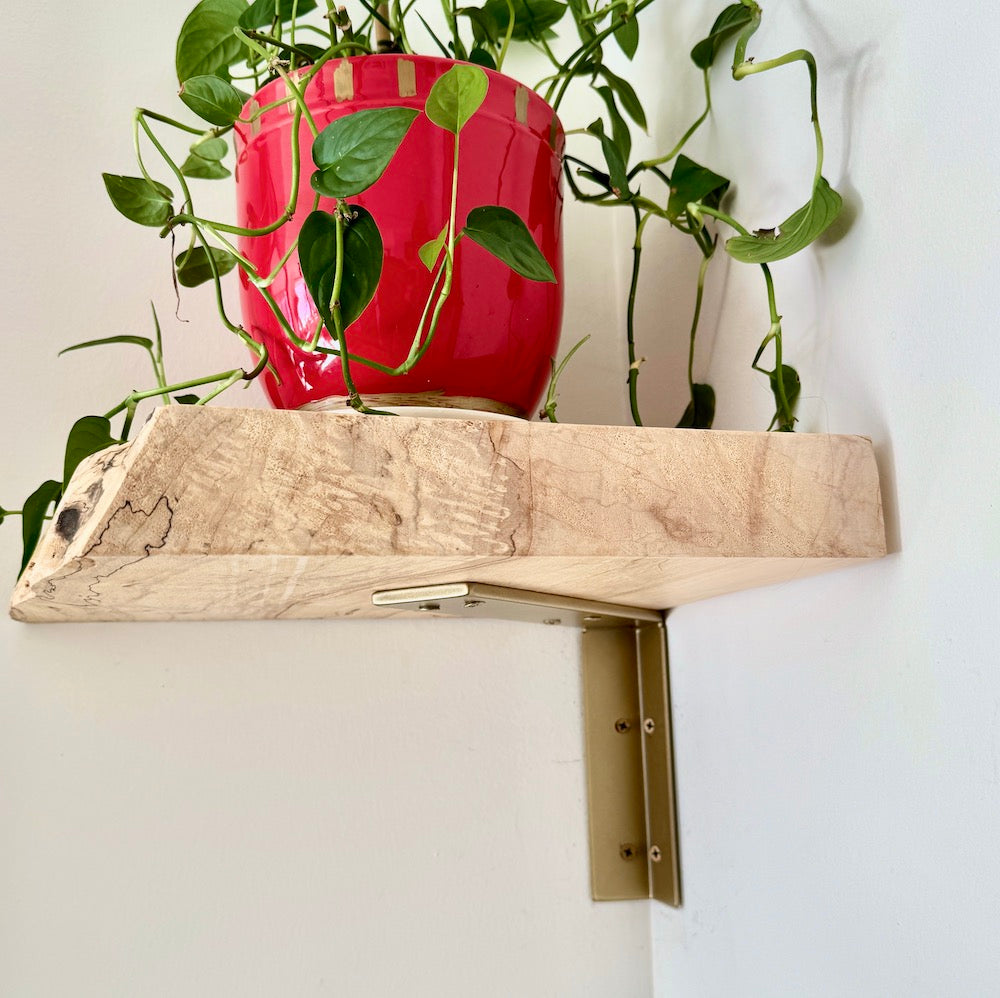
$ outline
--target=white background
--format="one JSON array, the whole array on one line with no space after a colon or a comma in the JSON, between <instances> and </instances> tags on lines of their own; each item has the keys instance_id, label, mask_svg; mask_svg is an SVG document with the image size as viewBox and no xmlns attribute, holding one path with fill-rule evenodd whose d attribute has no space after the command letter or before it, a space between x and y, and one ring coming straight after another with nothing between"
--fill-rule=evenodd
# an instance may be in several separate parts
<instances>
[{"instance_id":1,"label":"white background","mask_svg":"<svg viewBox=\"0 0 1000 998\"><path fill-rule=\"evenodd\" d=\"M774 268L788 353L805 381L801 429L871 435L881 464L892 555L878 564L678 609L670 628L685 908L589 901L577 641L570 633L525 626L340 622L30 627L0 620L0 995L650 996L991 995L1000 992L1000 691L994 635L998 605L997 213L995 121L997 16L965 0L950 5L772 0L751 52L764 59L805 44L818 55L829 180L846 195L853 224L846 236ZM174 379L244 362L241 350L212 329L209 294L189 294L176 321L163 245L112 211L99 172L133 173L128 113L136 103L180 114L171 51L187 2L155 4L42 4L9 12L0 256L3 291L0 502L10 507L58 468L68 423L149 382L139 350L55 356L59 348L90 336L149 332L148 301L155 300L171 342L168 367ZM717 74L716 114L690 152L742 181L734 210L753 227L772 226L806 199L812 156L805 69L799 65L739 83ZM563 383L563 421L626 422L621 307L629 233L610 216L573 205L567 214L567 346L588 331L595 337ZM748 367L767 320L759 274L719 259L711 272L699 369L720 391L719 427L764 428L770 415L767 387ZM648 424L671 425L684 407L684 353L696 262L681 237L649 230L640 312L643 408ZM647 28L638 74L662 149L698 111L699 79L684 55L717 13L705 0L688 0ZM19 557L17 521L0 529L0 562L12 583ZM261 404L253 390L229 404Z\"/></svg>"}]
</instances>

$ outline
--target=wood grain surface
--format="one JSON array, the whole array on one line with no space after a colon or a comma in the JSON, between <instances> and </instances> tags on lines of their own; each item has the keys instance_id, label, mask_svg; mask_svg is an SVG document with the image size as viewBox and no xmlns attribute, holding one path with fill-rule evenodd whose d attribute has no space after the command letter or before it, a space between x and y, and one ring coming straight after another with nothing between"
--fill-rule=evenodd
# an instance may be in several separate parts
<instances>
[{"instance_id":1,"label":"wood grain surface","mask_svg":"<svg viewBox=\"0 0 1000 998\"><path fill-rule=\"evenodd\" d=\"M371 607L373 590L439 582L474 581L661 609L727 592L804 576L884 555L885 545L878 474L871 444L863 437L549 424L502 420L378 417L344 414L172 406L157 409L132 443L101 452L82 464L11 601L11 615L20 620L49 621L404 616L406 612Z\"/></svg>"}]
</instances>

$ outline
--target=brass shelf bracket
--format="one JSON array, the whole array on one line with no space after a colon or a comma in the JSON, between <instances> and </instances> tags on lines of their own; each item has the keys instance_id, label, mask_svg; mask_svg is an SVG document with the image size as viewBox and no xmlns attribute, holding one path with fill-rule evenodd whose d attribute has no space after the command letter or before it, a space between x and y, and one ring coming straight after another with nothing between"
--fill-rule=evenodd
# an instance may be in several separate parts
<instances>
[{"instance_id":1,"label":"brass shelf bracket","mask_svg":"<svg viewBox=\"0 0 1000 998\"><path fill-rule=\"evenodd\" d=\"M586 760L588 790L592 896L597 901L652 898L676 907L681 904L679 856L674 777L665 614L651 610L490 585L463 582L374 592L373 605L469 619L498 619L577 627L582 630L582 671Z\"/></svg>"}]
</instances>

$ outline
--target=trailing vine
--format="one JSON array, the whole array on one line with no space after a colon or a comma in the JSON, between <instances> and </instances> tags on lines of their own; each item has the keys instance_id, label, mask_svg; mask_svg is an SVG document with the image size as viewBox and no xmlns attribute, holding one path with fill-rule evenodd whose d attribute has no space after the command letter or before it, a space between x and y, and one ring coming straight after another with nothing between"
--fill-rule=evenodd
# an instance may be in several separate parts
<instances>
[{"instance_id":1,"label":"trailing vine","mask_svg":"<svg viewBox=\"0 0 1000 998\"><path fill-rule=\"evenodd\" d=\"M22 571L78 463L91 453L128 439L141 403L205 405L239 383L248 384L272 368L267 351L225 309L222 278L241 269L296 349L338 357L352 407L372 412L353 384L352 365L361 364L394 376L410 371L426 353L451 292L459 240L472 239L530 280L555 280L522 222L506 209L487 205L470 212L463 226L456 215L460 132L485 93L485 77L477 67L501 70L513 45L531 46L550 66L535 88L558 111L572 85L588 87L604 110L593 122L567 131L575 147L564 156L563 172L574 197L596 207L628 208L633 224L629 291L625 307L628 399L632 420L641 426L637 311L644 232L655 218L693 240L700 260L687 339L688 402L677 426L711 428L716 402L713 386L695 378L694 357L707 271L718 250L720 224L736 233L721 244L729 257L761 268L770 322L750 365L767 378L776 406L769 428L792 431L801 381L786 359L770 264L803 250L835 220L842 202L823 176L823 143L818 114L816 59L804 48L762 60L747 54L763 15L755 0L740 0L725 7L689 55L703 81L704 107L668 151L633 162L631 129L648 127L642 101L632 85L604 62L605 45L615 44L630 61L641 46L643 15L658 0L486 0L478 7L458 7L454 0L441 0L442 38L415 9L415 0L358 1L353 14L327 0L217 0L200 0L181 26L175 56L180 99L200 124L141 107L131 117L137 175L104 174L107 195L120 213L170 242L186 236L186 245L171 259L176 285L212 284L221 326L251 351L253 363L175 383L166 378L161 330L153 310L154 337L119 334L72 345L62 352L124 344L143 348L152 363L152 386L131 392L101 415L87 415L75 423L68 437L62 479L45 481L17 510L0 510L0 519L20 514L24 544ZM332 59L378 52L412 53L417 21L441 54L460 61L437 83L422 112L453 137L454 158L450 215L440 235L420 248L420 258L430 274L428 297L407 354L395 366L376 361L348 347L349 328L371 300L379 280L381 242L372 216L349 199L376 181L392 158L416 111L379 108L379 139L373 138L374 111L357 112L318 129L306 96L318 73ZM816 159L811 198L773 229L750 230L726 210L731 180L692 160L684 150L712 112L712 76L727 44L733 43L731 70L735 82L801 62L807 67ZM196 207L192 182L228 178L229 136L236 124L250 125L282 105L292 110L289 194L280 211L265 224L251 228L204 216ZM312 210L282 259L265 275L240 253L235 239L264 236L292 222L304 172L297 136L303 123L313 137ZM295 333L270 291L282 267L296 250L320 319L308 338ZM553 364L541 417L556 422L558 381L587 336ZM338 183L337 165L360 151L374 163L357 186ZM259 88L280 77L287 96L257 108L240 86ZM165 129L190 139L182 162L170 154ZM556 29L568 24L575 30L575 45L566 57ZM333 198L333 211L320 211L321 197Z\"/></svg>"}]
</instances>

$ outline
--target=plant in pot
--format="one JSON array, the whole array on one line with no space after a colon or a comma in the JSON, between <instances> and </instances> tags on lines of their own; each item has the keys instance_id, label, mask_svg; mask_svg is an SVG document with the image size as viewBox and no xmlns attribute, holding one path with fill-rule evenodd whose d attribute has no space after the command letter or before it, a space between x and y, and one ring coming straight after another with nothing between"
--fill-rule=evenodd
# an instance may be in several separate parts
<instances>
[{"instance_id":1,"label":"plant in pot","mask_svg":"<svg viewBox=\"0 0 1000 998\"><path fill-rule=\"evenodd\" d=\"M320 11L312 0L200 0L180 29L175 56L181 101L202 120L197 125L142 108L132 116L139 175L105 174L106 191L121 214L168 237L178 285L213 284L221 323L252 351L253 364L173 384L165 380L159 323L154 338L125 335L86 341L69 349L129 342L149 352L156 385L133 393L102 416L84 416L70 432L62 480L45 482L22 506L25 562L79 459L128 437L137 409L144 401L204 405L237 383L262 378L273 404L289 407L350 407L366 413L405 404L443 404L523 416L534 411L549 380L543 415L556 420L556 384L577 344L557 367L556 348L561 311L560 174L565 175L575 196L599 207L626 208L636 220L627 314L628 388L633 419L640 424L635 316L643 230L656 217L694 240L702 259L690 332L688 379L692 396L679 425L705 428L713 422L714 392L693 378L693 353L706 270L718 242L708 223L720 221L739 230L725 246L731 256L762 266L771 323L752 365L769 377L776 404L774 427L792 429L798 376L781 358L781 326L768 264L808 245L835 218L840 202L822 176L822 143L816 111L816 61L804 50L758 63L746 57L747 44L760 23L760 8L751 0L727 6L690 54L705 79L706 108L668 152L631 163L633 126L647 127L643 105L633 85L605 65L605 47L615 44L629 59L638 51L641 16L656 0L569 0L488 0L478 9L443 3L444 37L438 37L411 4L372 5L362 0L356 25L343 7ZM736 36L733 74L737 79L801 60L809 67L817 162L811 200L775 229L751 231L722 209L731 182L681 152L710 112L709 73L725 43ZM229 177L229 143L235 146L236 222L207 219L195 207L192 182ZM567 155L557 111L571 85L590 86L604 113L570 135L582 148ZM533 46L553 65L536 92L497 72L512 44ZM240 274L242 321L227 313L220 281L232 269ZM414 55L412 18L420 20L441 57ZM555 29L569 23L576 32L567 55L556 55ZM165 128L188 135L186 158L170 155ZM759 363L767 347L773 347L773 370ZM110 420L122 415L121 429L113 434Z\"/></svg>"}]
</instances>

